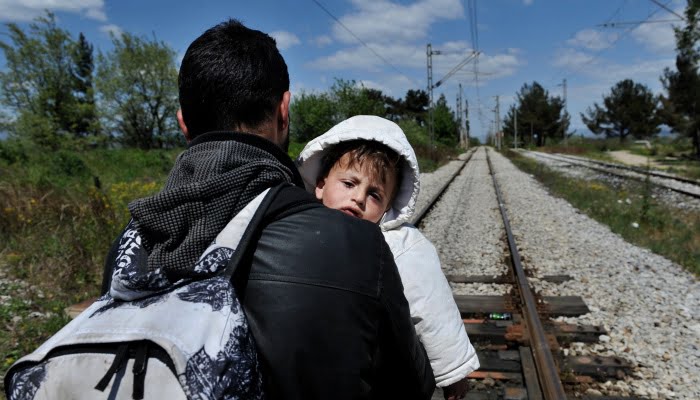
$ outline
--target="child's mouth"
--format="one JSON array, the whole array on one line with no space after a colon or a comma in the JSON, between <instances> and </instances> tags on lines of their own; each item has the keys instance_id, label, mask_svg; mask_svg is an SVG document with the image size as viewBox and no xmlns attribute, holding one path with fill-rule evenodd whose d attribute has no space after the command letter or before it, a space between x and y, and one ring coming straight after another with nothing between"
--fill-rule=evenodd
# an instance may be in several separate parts
<instances>
[{"instance_id":1,"label":"child's mouth","mask_svg":"<svg viewBox=\"0 0 700 400\"><path fill-rule=\"evenodd\" d=\"M359 213L353 210L348 208L343 208L345 209L341 209L341 211L351 216L353 216L359 218L360 218Z\"/></svg>"}]
</instances>

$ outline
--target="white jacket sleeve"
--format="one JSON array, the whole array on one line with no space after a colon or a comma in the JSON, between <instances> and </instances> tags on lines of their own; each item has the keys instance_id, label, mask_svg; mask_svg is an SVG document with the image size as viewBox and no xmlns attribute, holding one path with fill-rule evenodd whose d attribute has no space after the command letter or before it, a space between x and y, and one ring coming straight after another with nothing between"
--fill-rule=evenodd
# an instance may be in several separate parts
<instances>
[{"instance_id":1,"label":"white jacket sleeve","mask_svg":"<svg viewBox=\"0 0 700 400\"><path fill-rule=\"evenodd\" d=\"M442 271L438 255L434 247L418 229L407 223L396 229L384 232L385 238L393 253L402 281L405 296L408 300L411 316L415 325L416 332L428 355L438 387L444 387L458 381L479 368L479 363L475 350L469 340L460 314L453 297L452 291Z\"/></svg>"}]
</instances>

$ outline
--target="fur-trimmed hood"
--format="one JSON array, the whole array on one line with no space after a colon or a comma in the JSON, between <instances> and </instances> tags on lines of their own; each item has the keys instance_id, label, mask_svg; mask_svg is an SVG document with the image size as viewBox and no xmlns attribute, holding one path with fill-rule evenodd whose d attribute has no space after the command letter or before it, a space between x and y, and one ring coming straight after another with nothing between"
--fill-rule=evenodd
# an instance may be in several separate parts
<instances>
[{"instance_id":1,"label":"fur-trimmed hood","mask_svg":"<svg viewBox=\"0 0 700 400\"><path fill-rule=\"evenodd\" d=\"M307 190L313 192L321 169L321 160L330 147L338 143L353 140L363 139L377 141L386 145L402 156L402 178L400 186L391 207L385 214L380 222L380 226L383 231L395 229L405 222L409 222L415 211L416 203L420 188L420 174L416 156L403 131L396 123L380 117L367 115L358 115L350 118L338 124L322 135L317 137L309 142L302 151L296 161Z\"/></svg>"}]
</instances>

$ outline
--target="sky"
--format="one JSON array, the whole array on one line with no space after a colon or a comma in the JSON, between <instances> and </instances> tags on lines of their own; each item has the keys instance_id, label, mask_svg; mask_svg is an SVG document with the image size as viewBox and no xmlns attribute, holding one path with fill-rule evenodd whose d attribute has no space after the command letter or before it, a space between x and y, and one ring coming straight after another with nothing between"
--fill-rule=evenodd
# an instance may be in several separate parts
<instances>
[{"instance_id":1,"label":"sky","mask_svg":"<svg viewBox=\"0 0 700 400\"><path fill-rule=\"evenodd\" d=\"M229 18L240 19L246 26L268 33L275 38L289 68L292 93L327 91L336 79L352 80L367 87L378 89L395 98L403 98L408 89L427 89L427 44L440 53L432 55L433 83L445 80L434 92L435 100L443 93L454 111L461 83L468 106L472 135L483 139L493 127L497 98L502 119L515 100L517 93L525 83L539 82L551 95L563 97L565 79L567 108L572 117L571 129L578 134L590 134L579 115L596 102L600 104L615 83L627 78L646 85L656 94L663 93L660 77L666 67L674 68L675 54L674 25L680 26L685 4L682 0L271 0L241 1L83 0L0 0L0 40L6 40L7 22L24 26L47 9L56 14L59 25L77 37L81 31L97 50L105 52L111 49L110 33L126 32L157 38L176 50L178 64L191 42L206 29ZM478 50L478 62L471 60L449 78L442 78ZM0 68L7 68L0 54Z\"/></svg>"}]
</instances>

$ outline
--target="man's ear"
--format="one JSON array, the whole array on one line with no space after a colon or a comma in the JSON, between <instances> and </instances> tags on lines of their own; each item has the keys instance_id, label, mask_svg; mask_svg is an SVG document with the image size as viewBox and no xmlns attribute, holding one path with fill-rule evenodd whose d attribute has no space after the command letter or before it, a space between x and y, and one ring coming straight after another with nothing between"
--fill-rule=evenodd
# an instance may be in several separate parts
<instances>
[{"instance_id":1,"label":"man's ear","mask_svg":"<svg viewBox=\"0 0 700 400\"><path fill-rule=\"evenodd\" d=\"M178 124L187 142L190 142L191 138L190 137L188 129L184 121L181 108L180 110L179 108L176 114L178 123Z\"/></svg>"},{"instance_id":2,"label":"man's ear","mask_svg":"<svg viewBox=\"0 0 700 400\"><path fill-rule=\"evenodd\" d=\"M278 112L279 117L278 124L279 131L284 132L289 126L289 109L291 98L291 93L287 90L283 95L281 101L279 105L279 114Z\"/></svg>"},{"instance_id":3,"label":"man's ear","mask_svg":"<svg viewBox=\"0 0 700 400\"><path fill-rule=\"evenodd\" d=\"M324 187L325 187L326 180L327 179L323 178L317 181L315 189L315 195L318 200L322 200L323 196Z\"/></svg>"}]
</instances>

